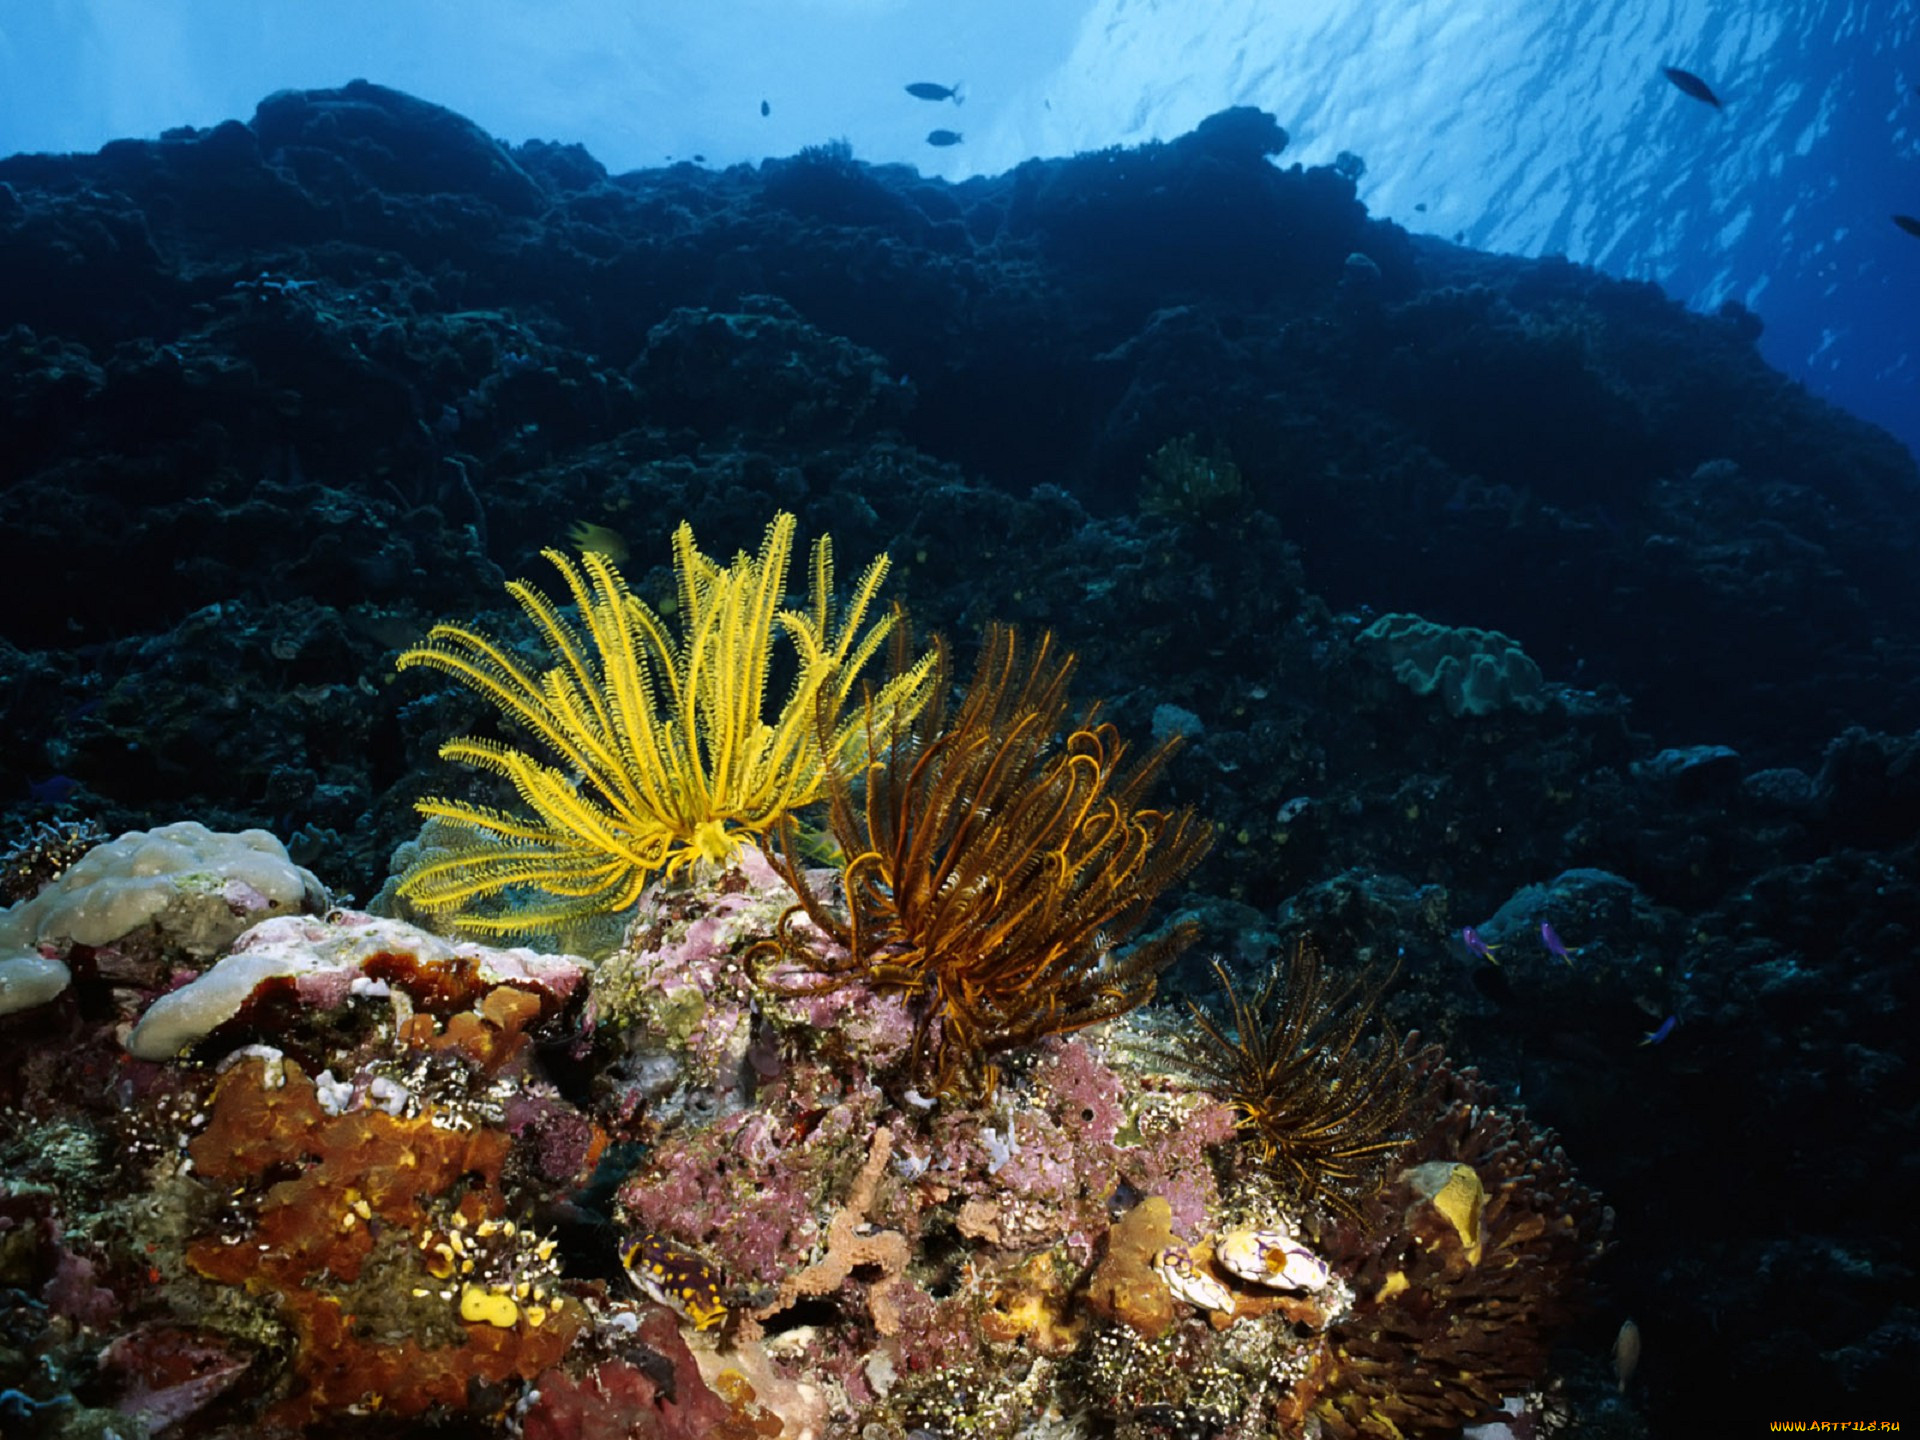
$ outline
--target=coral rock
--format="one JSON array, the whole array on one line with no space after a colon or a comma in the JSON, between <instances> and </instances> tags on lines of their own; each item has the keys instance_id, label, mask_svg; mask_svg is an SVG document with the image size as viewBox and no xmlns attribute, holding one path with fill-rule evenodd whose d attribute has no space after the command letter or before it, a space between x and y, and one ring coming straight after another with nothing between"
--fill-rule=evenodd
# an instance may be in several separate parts
<instances>
[{"instance_id":1,"label":"coral rock","mask_svg":"<svg viewBox=\"0 0 1920 1440\"><path fill-rule=\"evenodd\" d=\"M434 1268L435 1250L421 1241L440 1223L478 1236L491 1233L506 1207L499 1185L512 1140L501 1129L453 1121L433 1110L409 1118L369 1109L329 1115L320 1105L315 1084L296 1063L272 1055L245 1054L221 1075L209 1104L207 1125L188 1147L197 1175L220 1186L253 1220L192 1242L186 1260L198 1275L271 1298L294 1338L292 1368L301 1385L271 1413L273 1421L296 1426L350 1406L378 1406L390 1413L413 1416L437 1405L462 1412L471 1402L476 1383L495 1387L513 1378L529 1380L563 1356L581 1326L579 1309L488 1304L455 1306L439 1293L451 1267ZM471 1256L476 1240L462 1240L459 1247Z\"/></svg>"},{"instance_id":2,"label":"coral rock","mask_svg":"<svg viewBox=\"0 0 1920 1440\"><path fill-rule=\"evenodd\" d=\"M885 1127L876 1130L867 1160L856 1177L847 1203L834 1215L828 1230L826 1255L817 1263L785 1279L772 1303L751 1315L758 1323L786 1309L802 1296L830 1294L839 1289L859 1266L877 1266L882 1274L867 1285L868 1306L876 1332L885 1337L899 1332L899 1315L889 1292L904 1275L911 1250L905 1235L893 1230L863 1233L876 1191L891 1153L893 1132Z\"/></svg>"},{"instance_id":3,"label":"coral rock","mask_svg":"<svg viewBox=\"0 0 1920 1440\"><path fill-rule=\"evenodd\" d=\"M99 1356L102 1374L123 1388L114 1408L155 1433L193 1414L229 1389L247 1370L253 1358L220 1336L169 1325L147 1325L118 1336Z\"/></svg>"},{"instance_id":4,"label":"coral rock","mask_svg":"<svg viewBox=\"0 0 1920 1440\"><path fill-rule=\"evenodd\" d=\"M644 1348L631 1357L610 1359L594 1366L580 1380L555 1367L540 1375L536 1382L537 1397L522 1419L524 1440L755 1440L780 1432L779 1422L749 1408L736 1407L706 1383L670 1312L657 1309L642 1319L637 1336Z\"/></svg>"},{"instance_id":5,"label":"coral rock","mask_svg":"<svg viewBox=\"0 0 1920 1440\"><path fill-rule=\"evenodd\" d=\"M500 1006L499 989L512 986L556 1009L585 976L585 963L574 957L546 955L523 948L505 949L445 940L406 923L338 910L326 918L287 916L259 923L233 943L231 951L197 980L156 1000L126 1038L128 1051L142 1060L167 1060L235 1017L266 986L290 986L300 1002L322 1008L338 1007L357 982L388 985L406 992L420 1008L442 1014L463 1011L482 998Z\"/></svg>"},{"instance_id":6,"label":"coral rock","mask_svg":"<svg viewBox=\"0 0 1920 1440\"><path fill-rule=\"evenodd\" d=\"M91 963L124 971L126 978L163 976L166 964L199 962L221 950L251 924L268 916L326 908L327 892L310 872L292 864L280 842L265 831L216 833L193 821L127 833L90 849L32 897L0 912L0 1015L48 1002L66 988L69 974L61 959L76 947L105 953Z\"/></svg>"}]
</instances>

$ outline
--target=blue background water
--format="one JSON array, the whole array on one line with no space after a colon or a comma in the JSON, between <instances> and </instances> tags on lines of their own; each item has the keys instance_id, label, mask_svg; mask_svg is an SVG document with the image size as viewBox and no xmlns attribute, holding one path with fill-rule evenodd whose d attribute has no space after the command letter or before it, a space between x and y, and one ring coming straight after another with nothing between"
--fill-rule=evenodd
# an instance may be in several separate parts
<instances>
[{"instance_id":1,"label":"blue background water","mask_svg":"<svg viewBox=\"0 0 1920 1440\"><path fill-rule=\"evenodd\" d=\"M1913 337L1920 314L1920 241L1893 226L1893 213L1920 213L1920 56L1914 0L1804 0L1730 7L1694 0L1511 0L1507 3L1223 0L785 0L452 4L421 0L355 0L262 7L249 0L5 0L0 5L0 150L92 148L110 138L246 116L268 91L366 76L459 109L504 138L579 140L616 171L698 154L715 164L749 161L841 136L866 160L904 160L952 178L1003 169L1025 158L1173 136L1229 103L1268 108L1295 137L1287 158L1322 163L1344 149L1366 160L1361 196L1378 215L1490 250L1564 254L1623 276L1655 280L1699 309L1738 299L1765 319L1764 354L1783 371L1920 448ZM1726 103L1718 113L1664 82L1663 64L1705 75ZM907 80L964 81L963 107L914 101L901 91ZM928 148L932 127L960 130L961 146Z\"/></svg>"}]
</instances>

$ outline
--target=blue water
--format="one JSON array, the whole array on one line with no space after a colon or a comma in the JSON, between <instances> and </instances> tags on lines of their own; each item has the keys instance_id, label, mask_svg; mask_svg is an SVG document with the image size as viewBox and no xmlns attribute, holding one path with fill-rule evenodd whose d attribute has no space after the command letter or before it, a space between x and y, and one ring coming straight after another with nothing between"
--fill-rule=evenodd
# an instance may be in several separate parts
<instances>
[{"instance_id":1,"label":"blue water","mask_svg":"<svg viewBox=\"0 0 1920 1440\"><path fill-rule=\"evenodd\" d=\"M1315 0L1283 6L1240 0L1211 5L1206 27L1176 0L1104 0L1020 136L1041 151L1178 134L1221 103L1254 103L1275 113L1295 136L1289 156L1324 163L1344 149L1368 164L1360 194L1376 214L1481 248L1527 254L1563 253L1621 276L1652 280L1703 311L1737 299L1764 319L1763 354L1818 393L1920 445L1913 336L1920 317L1920 241L1892 224L1893 213L1920 213L1920 5L1819 0L1732 7L1691 0L1656 3L1451 3L1435 0L1370 7ZM1659 73L1670 64L1707 77L1725 105L1720 112L1684 95Z\"/></svg>"}]
</instances>

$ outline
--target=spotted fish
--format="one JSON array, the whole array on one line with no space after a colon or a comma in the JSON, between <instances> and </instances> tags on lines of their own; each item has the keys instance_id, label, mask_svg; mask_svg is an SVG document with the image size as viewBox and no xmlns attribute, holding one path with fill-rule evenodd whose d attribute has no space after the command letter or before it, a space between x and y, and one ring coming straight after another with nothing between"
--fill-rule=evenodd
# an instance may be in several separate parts
<instances>
[{"instance_id":1,"label":"spotted fish","mask_svg":"<svg viewBox=\"0 0 1920 1440\"><path fill-rule=\"evenodd\" d=\"M636 1287L650 1298L677 1311L702 1332L718 1325L726 1317L727 1307L722 1295L723 1277L718 1268L691 1251L657 1234L643 1231L622 1248L623 1265Z\"/></svg>"}]
</instances>

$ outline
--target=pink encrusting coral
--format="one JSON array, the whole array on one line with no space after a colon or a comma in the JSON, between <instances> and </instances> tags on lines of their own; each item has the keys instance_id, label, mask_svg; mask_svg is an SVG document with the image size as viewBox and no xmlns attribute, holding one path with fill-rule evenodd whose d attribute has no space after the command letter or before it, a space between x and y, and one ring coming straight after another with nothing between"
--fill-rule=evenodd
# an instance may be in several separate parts
<instances>
[{"instance_id":1,"label":"pink encrusting coral","mask_svg":"<svg viewBox=\"0 0 1920 1440\"><path fill-rule=\"evenodd\" d=\"M845 1111L832 1126L823 1124L806 1142L784 1143L772 1119L761 1113L739 1113L693 1133L663 1141L651 1157L642 1175L623 1189L620 1203L630 1219L649 1230L714 1254L727 1274L740 1280L770 1283L778 1279L794 1255L807 1253L819 1238L816 1198L845 1162L836 1146L844 1147L852 1122Z\"/></svg>"}]
</instances>

